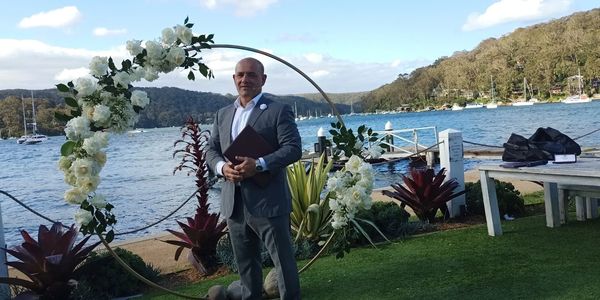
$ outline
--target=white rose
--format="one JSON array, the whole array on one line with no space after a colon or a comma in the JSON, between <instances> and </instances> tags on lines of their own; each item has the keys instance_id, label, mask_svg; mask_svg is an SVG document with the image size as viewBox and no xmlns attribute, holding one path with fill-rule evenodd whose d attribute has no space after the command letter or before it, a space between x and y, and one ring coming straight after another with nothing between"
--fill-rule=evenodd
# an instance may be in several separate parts
<instances>
[{"instance_id":1,"label":"white rose","mask_svg":"<svg viewBox=\"0 0 600 300\"><path fill-rule=\"evenodd\" d=\"M101 125L106 125L110 118L111 114L110 108L107 106L101 104L97 104L94 108L92 116L92 120L95 122L99 123Z\"/></svg>"},{"instance_id":2,"label":"white rose","mask_svg":"<svg viewBox=\"0 0 600 300\"><path fill-rule=\"evenodd\" d=\"M141 46L141 41L139 40L131 40L126 42L126 48L132 56L136 56L141 53L142 53L143 49Z\"/></svg>"},{"instance_id":3,"label":"white rose","mask_svg":"<svg viewBox=\"0 0 600 300\"><path fill-rule=\"evenodd\" d=\"M58 162L59 169L64 172L66 172L71 166L73 161L71 156L61 156L61 157Z\"/></svg>"},{"instance_id":4,"label":"white rose","mask_svg":"<svg viewBox=\"0 0 600 300\"><path fill-rule=\"evenodd\" d=\"M99 151L95 153L93 157L94 157L94 159L100 167L103 167L105 165L107 158L106 153L101 151Z\"/></svg>"},{"instance_id":5,"label":"white rose","mask_svg":"<svg viewBox=\"0 0 600 300\"><path fill-rule=\"evenodd\" d=\"M175 34L174 30L171 28L166 28L162 30L162 36L161 40L164 44L171 45L176 42L177 37Z\"/></svg>"},{"instance_id":6,"label":"white rose","mask_svg":"<svg viewBox=\"0 0 600 300\"><path fill-rule=\"evenodd\" d=\"M96 82L91 80L87 78L78 78L75 82L75 88L78 92L77 96L81 98L91 95L98 89Z\"/></svg>"},{"instance_id":7,"label":"white rose","mask_svg":"<svg viewBox=\"0 0 600 300\"><path fill-rule=\"evenodd\" d=\"M155 69L148 67L146 69L145 67L145 72L143 78L148 81L150 82L155 80L159 78L158 73Z\"/></svg>"},{"instance_id":8,"label":"white rose","mask_svg":"<svg viewBox=\"0 0 600 300\"><path fill-rule=\"evenodd\" d=\"M91 176L82 176L77 178L76 186L77 186L83 191L87 193L90 193L96 190L101 181L99 176L95 175Z\"/></svg>"},{"instance_id":9,"label":"white rose","mask_svg":"<svg viewBox=\"0 0 600 300\"><path fill-rule=\"evenodd\" d=\"M104 148L108 146L108 133L98 131L100 132L95 132L93 136L85 139L84 140L82 147L86 152L86 153L90 155L94 155L99 152L102 148Z\"/></svg>"},{"instance_id":10,"label":"white rose","mask_svg":"<svg viewBox=\"0 0 600 300\"><path fill-rule=\"evenodd\" d=\"M87 197L87 195L84 191L79 188L75 187L77 188L72 188L66 191L64 195L64 199L65 199L67 203L77 205L81 204Z\"/></svg>"},{"instance_id":11,"label":"white rose","mask_svg":"<svg viewBox=\"0 0 600 300\"><path fill-rule=\"evenodd\" d=\"M75 220L77 224L82 225L80 226L87 225L91 220L92 222L93 217L92 213L86 210L81 209L75 213Z\"/></svg>"},{"instance_id":12,"label":"white rose","mask_svg":"<svg viewBox=\"0 0 600 300\"><path fill-rule=\"evenodd\" d=\"M107 203L105 196L100 194L96 194L90 201L90 204L97 208L105 208Z\"/></svg>"},{"instance_id":13,"label":"white rose","mask_svg":"<svg viewBox=\"0 0 600 300\"><path fill-rule=\"evenodd\" d=\"M91 176L94 170L94 162L92 159L88 158L77 158L72 164L70 169L78 178L81 177Z\"/></svg>"},{"instance_id":14,"label":"white rose","mask_svg":"<svg viewBox=\"0 0 600 300\"><path fill-rule=\"evenodd\" d=\"M171 64L177 67L181 65L185 60L186 55L184 49L175 46L170 48L166 58Z\"/></svg>"},{"instance_id":15,"label":"white rose","mask_svg":"<svg viewBox=\"0 0 600 300\"><path fill-rule=\"evenodd\" d=\"M191 39L192 41L193 34L191 29L185 26L181 25L177 25L175 31L177 36L181 41L182 42L187 45L191 44Z\"/></svg>"},{"instance_id":16,"label":"white rose","mask_svg":"<svg viewBox=\"0 0 600 300\"><path fill-rule=\"evenodd\" d=\"M84 115L72 119L68 121L65 128L65 132L67 136L70 140L76 140L85 138L91 136L92 132L90 130L90 122L88 118Z\"/></svg>"},{"instance_id":17,"label":"white rose","mask_svg":"<svg viewBox=\"0 0 600 300\"><path fill-rule=\"evenodd\" d=\"M128 72L122 71L123 72L118 72L113 76L113 80L116 87L118 83L120 85L122 86L120 87L127 88L128 88L129 83L131 82L131 78Z\"/></svg>"},{"instance_id":18,"label":"white rose","mask_svg":"<svg viewBox=\"0 0 600 300\"><path fill-rule=\"evenodd\" d=\"M136 91L133 91L131 97L131 101L132 105L133 105L143 108L147 106L149 102L149 99L146 92L138 90L134 90Z\"/></svg>"},{"instance_id":19,"label":"white rose","mask_svg":"<svg viewBox=\"0 0 600 300\"><path fill-rule=\"evenodd\" d=\"M345 167L346 171L353 173L357 173L360 167L363 162L361 158L360 158L356 155L352 155L348 161L347 163L346 161Z\"/></svg>"},{"instance_id":20,"label":"white rose","mask_svg":"<svg viewBox=\"0 0 600 300\"><path fill-rule=\"evenodd\" d=\"M146 46L147 54L148 58L149 58L151 63L156 63L157 61L161 61L163 56L163 48L159 43L152 41L147 41L145 45Z\"/></svg>"},{"instance_id":21,"label":"white rose","mask_svg":"<svg viewBox=\"0 0 600 300\"><path fill-rule=\"evenodd\" d=\"M107 57L102 57L97 56L93 57L89 65L90 73L92 75L98 77L105 75L106 75L108 68L108 61Z\"/></svg>"}]
</instances>

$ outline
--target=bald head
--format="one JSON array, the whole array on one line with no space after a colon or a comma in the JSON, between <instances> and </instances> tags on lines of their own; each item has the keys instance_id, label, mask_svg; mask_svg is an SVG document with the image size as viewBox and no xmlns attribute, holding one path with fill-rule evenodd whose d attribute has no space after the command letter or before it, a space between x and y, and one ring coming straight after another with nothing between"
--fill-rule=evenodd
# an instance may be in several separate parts
<instances>
[{"instance_id":1,"label":"bald head","mask_svg":"<svg viewBox=\"0 0 600 300\"><path fill-rule=\"evenodd\" d=\"M233 79L240 97L241 103L244 106L255 97L262 92L262 87L265 83L267 77L264 73L264 66L260 61L254 58L248 57L239 61L236 65L235 72L233 76Z\"/></svg>"}]
</instances>

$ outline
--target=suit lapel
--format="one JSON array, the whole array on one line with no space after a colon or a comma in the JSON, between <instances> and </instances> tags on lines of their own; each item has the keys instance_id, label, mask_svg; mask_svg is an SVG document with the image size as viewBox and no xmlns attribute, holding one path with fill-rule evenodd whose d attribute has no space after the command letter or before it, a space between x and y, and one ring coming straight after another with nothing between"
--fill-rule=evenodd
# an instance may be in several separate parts
<instances>
[{"instance_id":1,"label":"suit lapel","mask_svg":"<svg viewBox=\"0 0 600 300\"><path fill-rule=\"evenodd\" d=\"M231 108L226 110L224 114L224 131L227 135L227 145L224 146L227 147L232 143L231 133L232 131L232 125L236 110L235 106L231 104Z\"/></svg>"},{"instance_id":2,"label":"suit lapel","mask_svg":"<svg viewBox=\"0 0 600 300\"><path fill-rule=\"evenodd\" d=\"M263 95L257 102L255 107L252 111L249 117L247 122L247 126L255 127L254 126L255 124L261 114L266 110L260 109L260 105L264 104L267 105L270 101Z\"/></svg>"}]
</instances>

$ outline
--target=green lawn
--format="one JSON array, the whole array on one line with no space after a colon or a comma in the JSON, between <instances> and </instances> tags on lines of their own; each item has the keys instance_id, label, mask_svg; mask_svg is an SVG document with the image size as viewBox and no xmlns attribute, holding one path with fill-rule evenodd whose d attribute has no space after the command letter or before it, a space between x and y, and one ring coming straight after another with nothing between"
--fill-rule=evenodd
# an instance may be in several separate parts
<instances>
[{"instance_id":1,"label":"green lawn","mask_svg":"<svg viewBox=\"0 0 600 300\"><path fill-rule=\"evenodd\" d=\"M497 237L488 237L485 225L416 236L404 241L382 246L377 249L369 248L354 249L343 259L337 260L333 257L323 257L301 276L303 299L479 299L600 299L600 219L583 222L574 221L555 229L545 227L545 219L543 215L502 222L504 235ZM210 285L227 284L236 279L237 275L230 275L219 279L186 286L177 291L191 295L204 295ZM177 299L177 297L160 295L156 293L143 299Z\"/></svg>"}]
</instances>

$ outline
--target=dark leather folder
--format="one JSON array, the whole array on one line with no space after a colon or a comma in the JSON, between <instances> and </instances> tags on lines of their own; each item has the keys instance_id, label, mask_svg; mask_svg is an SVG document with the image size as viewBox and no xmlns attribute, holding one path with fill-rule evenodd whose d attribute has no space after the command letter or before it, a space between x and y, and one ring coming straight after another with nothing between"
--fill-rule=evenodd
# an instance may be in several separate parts
<instances>
[{"instance_id":1,"label":"dark leather folder","mask_svg":"<svg viewBox=\"0 0 600 300\"><path fill-rule=\"evenodd\" d=\"M257 159L275 151L272 146L258 133L250 126L246 126L238 135L236 138L223 153L225 157L235 165L242 163L234 157L238 156L243 156ZM270 180L270 172L268 171L256 173L252 178L255 183L261 187L267 186Z\"/></svg>"}]
</instances>

